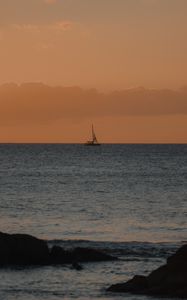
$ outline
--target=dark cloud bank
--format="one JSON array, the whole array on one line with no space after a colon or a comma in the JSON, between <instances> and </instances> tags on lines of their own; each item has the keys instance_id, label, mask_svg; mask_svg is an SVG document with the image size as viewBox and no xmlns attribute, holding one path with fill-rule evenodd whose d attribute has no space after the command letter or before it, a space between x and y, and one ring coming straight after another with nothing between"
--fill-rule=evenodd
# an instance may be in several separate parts
<instances>
[{"instance_id":1,"label":"dark cloud bank","mask_svg":"<svg viewBox=\"0 0 187 300\"><path fill-rule=\"evenodd\" d=\"M39 83L26 83L19 86L15 84L5 84L0 86L0 125L8 125L17 122L35 122L39 123L48 122L64 118L84 118L108 116L153 116L166 115L187 114L187 87L176 91L167 89L158 90L152 89L138 88L109 92L111 93L101 93L94 89L85 90L78 87L52 87Z\"/></svg>"}]
</instances>

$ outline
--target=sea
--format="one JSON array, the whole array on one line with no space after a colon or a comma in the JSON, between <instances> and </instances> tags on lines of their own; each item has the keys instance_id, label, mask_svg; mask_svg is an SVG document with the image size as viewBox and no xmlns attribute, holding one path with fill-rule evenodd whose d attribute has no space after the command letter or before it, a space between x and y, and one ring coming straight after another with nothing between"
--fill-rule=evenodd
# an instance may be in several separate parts
<instances>
[{"instance_id":1,"label":"sea","mask_svg":"<svg viewBox=\"0 0 187 300\"><path fill-rule=\"evenodd\" d=\"M152 297L124 294L113 294L105 291L112 284L126 281L136 274L146 275L153 270L166 262L167 257L173 254L179 247L187 242L187 145L133 144L105 144L95 147L78 144L0 144L0 231L10 233L27 233L46 240L50 247L57 245L70 249L81 246L97 249L119 257L118 261L81 264L84 270L76 271L71 265L57 266L0 268L0 300L26 300L93 299L111 300L109 299L148 300Z\"/></svg>"}]
</instances>

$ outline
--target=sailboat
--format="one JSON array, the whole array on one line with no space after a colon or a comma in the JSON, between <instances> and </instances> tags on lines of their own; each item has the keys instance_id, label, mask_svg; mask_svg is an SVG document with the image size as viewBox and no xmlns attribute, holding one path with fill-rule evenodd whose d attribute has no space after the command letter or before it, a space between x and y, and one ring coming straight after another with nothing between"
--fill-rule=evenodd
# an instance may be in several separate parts
<instances>
[{"instance_id":1,"label":"sailboat","mask_svg":"<svg viewBox=\"0 0 187 300\"><path fill-rule=\"evenodd\" d=\"M92 125L92 140L87 141L85 144L85 145L90 146L99 146L100 144L97 139L95 134L93 124Z\"/></svg>"}]
</instances>

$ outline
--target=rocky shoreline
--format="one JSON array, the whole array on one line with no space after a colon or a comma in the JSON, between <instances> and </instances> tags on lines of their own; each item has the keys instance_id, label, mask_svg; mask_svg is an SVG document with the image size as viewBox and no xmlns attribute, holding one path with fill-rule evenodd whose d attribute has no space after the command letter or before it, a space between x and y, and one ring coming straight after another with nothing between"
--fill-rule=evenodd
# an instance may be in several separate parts
<instances>
[{"instance_id":1,"label":"rocky shoreline","mask_svg":"<svg viewBox=\"0 0 187 300\"><path fill-rule=\"evenodd\" d=\"M35 237L27 234L9 234L0 232L0 267L13 267L22 266L27 267L34 266L59 265L70 264L74 268L78 270L82 269L80 263L89 262L97 262L117 260L118 258L98 250L92 248L76 247L72 250L68 250L56 245L49 247L47 241ZM107 292L118 293L125 293L140 294L163 297L177 297L187 299L187 244L183 246L174 254L167 259L167 263L152 272L147 276L137 275L125 283L121 283L112 285L107 289Z\"/></svg>"},{"instance_id":2,"label":"rocky shoreline","mask_svg":"<svg viewBox=\"0 0 187 300\"><path fill-rule=\"evenodd\" d=\"M119 293L124 293L141 294L154 296L169 297L171 298L176 297L187 299L187 245L184 245L173 255L167 259L167 263L152 272L147 276L136 275L130 280L125 283L121 283L110 286L107 290L108 292Z\"/></svg>"},{"instance_id":3,"label":"rocky shoreline","mask_svg":"<svg viewBox=\"0 0 187 300\"><path fill-rule=\"evenodd\" d=\"M54 246L50 249L46 241L42 240L30 235L24 234L9 234L0 232L0 267L5 266L16 266L20 265L22 266L45 265L70 264L78 268L79 268L78 262L92 262L107 261L116 260L117 258L107 254L100 251L89 248L83 248L79 247L72 250L65 250L59 246Z\"/></svg>"}]
</instances>

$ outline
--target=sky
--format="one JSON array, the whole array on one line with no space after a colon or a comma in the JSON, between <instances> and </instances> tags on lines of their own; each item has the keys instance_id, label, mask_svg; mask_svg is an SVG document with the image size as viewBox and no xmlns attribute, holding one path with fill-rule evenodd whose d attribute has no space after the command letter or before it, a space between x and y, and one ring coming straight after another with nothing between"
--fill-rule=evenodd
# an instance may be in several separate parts
<instances>
[{"instance_id":1,"label":"sky","mask_svg":"<svg viewBox=\"0 0 187 300\"><path fill-rule=\"evenodd\" d=\"M91 124L94 123L98 137L102 142L147 143L187 143L187 88L187 0L181 0L4 0L0 0L0 118L0 142L82 142L89 137Z\"/></svg>"}]
</instances>

